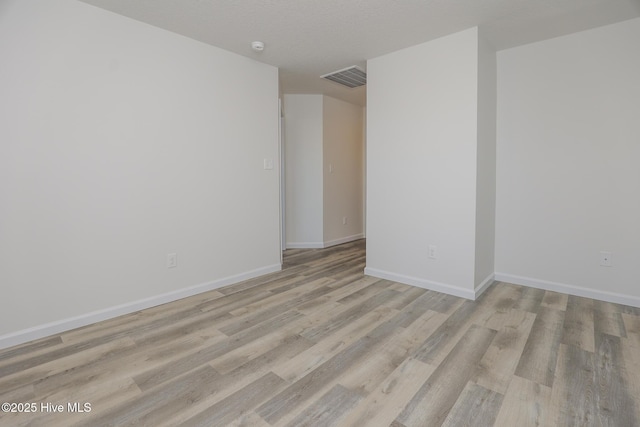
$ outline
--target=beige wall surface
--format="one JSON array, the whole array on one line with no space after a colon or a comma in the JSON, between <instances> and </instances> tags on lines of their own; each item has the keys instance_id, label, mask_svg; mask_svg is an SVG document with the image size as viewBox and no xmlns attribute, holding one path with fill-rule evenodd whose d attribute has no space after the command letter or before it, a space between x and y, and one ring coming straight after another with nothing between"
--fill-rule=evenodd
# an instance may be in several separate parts
<instances>
[{"instance_id":1,"label":"beige wall surface","mask_svg":"<svg viewBox=\"0 0 640 427\"><path fill-rule=\"evenodd\" d=\"M346 239L363 236L364 226L363 216L364 170L364 143L362 131L363 127L363 111L362 107L329 97L325 96L323 107L323 162L324 179L323 196L324 228L323 232L325 245L330 245L334 242L340 242Z\"/></svg>"}]
</instances>

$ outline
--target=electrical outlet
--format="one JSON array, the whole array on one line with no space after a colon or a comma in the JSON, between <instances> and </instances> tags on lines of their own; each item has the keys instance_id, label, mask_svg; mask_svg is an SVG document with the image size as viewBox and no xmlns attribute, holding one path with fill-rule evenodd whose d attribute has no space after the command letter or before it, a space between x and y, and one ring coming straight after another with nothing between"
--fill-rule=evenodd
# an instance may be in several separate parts
<instances>
[{"instance_id":1,"label":"electrical outlet","mask_svg":"<svg viewBox=\"0 0 640 427\"><path fill-rule=\"evenodd\" d=\"M613 266L612 265L612 253L607 251L601 251L600 254L600 266L609 267Z\"/></svg>"},{"instance_id":2,"label":"electrical outlet","mask_svg":"<svg viewBox=\"0 0 640 427\"><path fill-rule=\"evenodd\" d=\"M348 221L348 218L345 216L344 216L342 221L343 225L346 225Z\"/></svg>"},{"instance_id":3,"label":"electrical outlet","mask_svg":"<svg viewBox=\"0 0 640 427\"><path fill-rule=\"evenodd\" d=\"M167 268L176 268L177 266L177 254L175 253L169 253L171 254L167 254Z\"/></svg>"},{"instance_id":4,"label":"electrical outlet","mask_svg":"<svg viewBox=\"0 0 640 427\"><path fill-rule=\"evenodd\" d=\"M429 245L428 248L428 257L432 259L437 259L437 247L434 245Z\"/></svg>"}]
</instances>

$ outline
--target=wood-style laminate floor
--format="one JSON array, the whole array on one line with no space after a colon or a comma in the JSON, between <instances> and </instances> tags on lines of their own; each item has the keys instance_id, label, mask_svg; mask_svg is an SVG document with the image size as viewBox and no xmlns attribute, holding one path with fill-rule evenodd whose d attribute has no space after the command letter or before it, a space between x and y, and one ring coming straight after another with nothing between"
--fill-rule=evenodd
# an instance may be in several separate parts
<instances>
[{"instance_id":1,"label":"wood-style laminate floor","mask_svg":"<svg viewBox=\"0 0 640 427\"><path fill-rule=\"evenodd\" d=\"M468 426L640 426L640 309L497 282L476 302L362 275L365 258L364 240L322 250L287 250L284 271L1 351L0 352L0 402L35 403L36 413L0 413L0 425L83 426L122 425L165 426ZM69 412L68 403L90 403L90 412ZM51 412L61 404L63 411Z\"/></svg>"}]
</instances>

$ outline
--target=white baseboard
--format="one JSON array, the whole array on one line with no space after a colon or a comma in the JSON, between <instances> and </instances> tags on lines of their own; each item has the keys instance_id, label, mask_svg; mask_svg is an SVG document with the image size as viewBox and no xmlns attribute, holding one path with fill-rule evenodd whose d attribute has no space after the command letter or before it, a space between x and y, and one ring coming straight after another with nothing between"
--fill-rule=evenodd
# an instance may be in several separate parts
<instances>
[{"instance_id":1,"label":"white baseboard","mask_svg":"<svg viewBox=\"0 0 640 427\"><path fill-rule=\"evenodd\" d=\"M632 306L640 308L640 298L638 297L588 288L567 284L526 277L503 273L495 272L495 280L535 288L563 293L609 302Z\"/></svg>"},{"instance_id":2,"label":"white baseboard","mask_svg":"<svg viewBox=\"0 0 640 427\"><path fill-rule=\"evenodd\" d=\"M263 275L282 270L281 264L275 264L239 274L159 295L123 304L65 319L41 325L0 336L0 349L6 348L51 335L57 334L94 323L174 301L250 279Z\"/></svg>"},{"instance_id":3,"label":"white baseboard","mask_svg":"<svg viewBox=\"0 0 640 427\"><path fill-rule=\"evenodd\" d=\"M322 242L287 242L286 244L286 248L289 249L319 249L324 248L324 243Z\"/></svg>"},{"instance_id":4,"label":"white baseboard","mask_svg":"<svg viewBox=\"0 0 640 427\"><path fill-rule=\"evenodd\" d=\"M360 232L360 234L353 235L329 241L324 242L324 246L325 248L350 242L362 239L364 238L364 234Z\"/></svg>"},{"instance_id":5,"label":"white baseboard","mask_svg":"<svg viewBox=\"0 0 640 427\"><path fill-rule=\"evenodd\" d=\"M329 241L323 242L286 242L286 248L291 249L317 249L326 248L337 245L357 240L364 238L364 233L353 235Z\"/></svg>"},{"instance_id":6,"label":"white baseboard","mask_svg":"<svg viewBox=\"0 0 640 427\"><path fill-rule=\"evenodd\" d=\"M495 280L495 274L492 273L483 280L479 285L475 287L474 291L475 293L475 299L476 299L485 291L486 291Z\"/></svg>"},{"instance_id":7,"label":"white baseboard","mask_svg":"<svg viewBox=\"0 0 640 427\"><path fill-rule=\"evenodd\" d=\"M472 300L475 300L477 291L469 289L465 289L460 287L413 277L367 267L363 272L367 275L410 285L426 289L444 293ZM488 283L481 286L487 287Z\"/></svg>"}]
</instances>

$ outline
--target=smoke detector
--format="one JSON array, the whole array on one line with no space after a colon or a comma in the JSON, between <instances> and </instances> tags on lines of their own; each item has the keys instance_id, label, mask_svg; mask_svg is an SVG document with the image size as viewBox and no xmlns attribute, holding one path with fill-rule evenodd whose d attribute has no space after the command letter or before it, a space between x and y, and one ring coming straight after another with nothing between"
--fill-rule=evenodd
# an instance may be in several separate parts
<instances>
[{"instance_id":1,"label":"smoke detector","mask_svg":"<svg viewBox=\"0 0 640 427\"><path fill-rule=\"evenodd\" d=\"M253 41L251 44L251 48L255 51L260 52L264 50L264 43L260 41Z\"/></svg>"},{"instance_id":2,"label":"smoke detector","mask_svg":"<svg viewBox=\"0 0 640 427\"><path fill-rule=\"evenodd\" d=\"M366 85L366 72L360 68L354 65L337 71L320 76L320 77L342 85L350 88L354 88Z\"/></svg>"}]
</instances>

